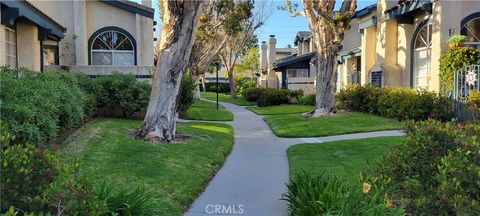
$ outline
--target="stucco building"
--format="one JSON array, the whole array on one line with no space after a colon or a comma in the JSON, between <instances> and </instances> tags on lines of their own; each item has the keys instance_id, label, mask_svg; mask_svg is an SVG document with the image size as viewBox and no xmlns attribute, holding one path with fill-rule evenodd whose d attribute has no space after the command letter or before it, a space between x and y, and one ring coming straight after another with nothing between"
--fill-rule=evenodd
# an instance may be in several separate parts
<instances>
[{"instance_id":1,"label":"stucco building","mask_svg":"<svg viewBox=\"0 0 480 216\"><path fill-rule=\"evenodd\" d=\"M339 56L339 65L338 90L351 83L371 84L383 87L388 86L398 86L429 89L438 92L440 87L439 72L439 63L440 55L448 49L447 40L453 35L459 34L466 35L469 39L467 46L473 46L479 48L480 40L480 1L403 0L399 1L392 1L380 0L376 3L357 12L351 23L352 28L346 33Z\"/></svg>"},{"instance_id":2,"label":"stucco building","mask_svg":"<svg viewBox=\"0 0 480 216\"><path fill-rule=\"evenodd\" d=\"M1 0L0 50L2 54L0 58L0 65L8 65L12 67L24 67L39 71L55 69L61 69L86 73L93 76L105 74L109 74L113 71L135 73L138 78L149 78L153 72L154 58L153 60L154 46L153 30L154 26L154 11L151 7L151 1L144 1L140 4L134 2L118 0L100 1L47 1Z\"/></svg>"}]
</instances>

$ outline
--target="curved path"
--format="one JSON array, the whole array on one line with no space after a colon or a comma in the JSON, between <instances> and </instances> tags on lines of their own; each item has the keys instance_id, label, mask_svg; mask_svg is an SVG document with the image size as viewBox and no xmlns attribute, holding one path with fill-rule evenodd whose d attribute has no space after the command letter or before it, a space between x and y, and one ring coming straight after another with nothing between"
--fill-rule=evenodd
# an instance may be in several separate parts
<instances>
[{"instance_id":1,"label":"curved path","mask_svg":"<svg viewBox=\"0 0 480 216\"><path fill-rule=\"evenodd\" d=\"M329 141L386 136L399 136L404 134L400 131L384 131L352 134L314 138L280 138L275 136L263 119L263 116L258 115L242 107L228 103L221 103L225 108L230 110L234 115L234 121L228 123L234 127L234 145L232 151L222 167L204 191L193 203L185 215L189 216L206 215L252 215L256 216L269 215L275 216L288 215L287 203L279 199L287 190L285 183L289 181L289 169L287 155L287 148L293 145L301 143L316 143Z\"/></svg>"}]
</instances>

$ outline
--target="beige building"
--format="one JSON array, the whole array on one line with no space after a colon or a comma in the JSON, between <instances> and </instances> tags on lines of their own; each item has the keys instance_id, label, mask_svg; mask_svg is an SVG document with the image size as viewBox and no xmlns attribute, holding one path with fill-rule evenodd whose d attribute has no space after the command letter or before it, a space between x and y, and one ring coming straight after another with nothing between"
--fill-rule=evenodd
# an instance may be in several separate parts
<instances>
[{"instance_id":1,"label":"beige building","mask_svg":"<svg viewBox=\"0 0 480 216\"><path fill-rule=\"evenodd\" d=\"M448 49L447 42L448 38L457 34L466 35L469 39L468 46L480 47L480 1L454 1L430 0L414 1L410 0L392 1L380 0L375 4L357 12L351 23L352 28L347 32L338 58L339 62L338 90L351 83L371 84L383 87L388 86L397 86L412 87L418 89L423 88L439 92L440 85L439 76L439 63L440 55Z\"/></svg>"},{"instance_id":2,"label":"beige building","mask_svg":"<svg viewBox=\"0 0 480 216\"><path fill-rule=\"evenodd\" d=\"M62 1L46 1L2 0L0 4L1 10L0 41L0 48L2 54L0 58L0 65L9 65L13 67L24 67L39 71L55 69L64 69L79 72L83 72L93 76L105 74L109 74L113 71L135 73L138 78L149 78L153 70L153 45L154 11L151 7L151 1L142 1L142 5L129 1L118 0L100 1L78 1L74 0Z\"/></svg>"},{"instance_id":3,"label":"beige building","mask_svg":"<svg viewBox=\"0 0 480 216\"><path fill-rule=\"evenodd\" d=\"M262 71L262 75L260 78L260 86L271 88L286 88L294 90L302 89L305 94L311 94L315 92L314 83L315 77L312 61L314 58L314 47L312 41L311 32L303 31L299 31L294 40L294 44L297 48L291 49L287 49L288 52L284 53L282 48L276 48L276 40L274 35L271 35L267 42L262 42L260 53L260 64Z\"/></svg>"}]
</instances>

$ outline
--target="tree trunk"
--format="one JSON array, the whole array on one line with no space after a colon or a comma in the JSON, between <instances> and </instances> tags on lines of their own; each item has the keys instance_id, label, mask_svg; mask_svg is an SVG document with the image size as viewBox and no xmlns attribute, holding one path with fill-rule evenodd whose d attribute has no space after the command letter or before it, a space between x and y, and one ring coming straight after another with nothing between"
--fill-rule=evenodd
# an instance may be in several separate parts
<instances>
[{"instance_id":1,"label":"tree trunk","mask_svg":"<svg viewBox=\"0 0 480 216\"><path fill-rule=\"evenodd\" d=\"M228 70L228 75L229 83L231 98L234 99L238 96L237 95L236 85L233 73L233 68L230 70Z\"/></svg>"},{"instance_id":2,"label":"tree trunk","mask_svg":"<svg viewBox=\"0 0 480 216\"><path fill-rule=\"evenodd\" d=\"M316 78L316 105L315 110L311 114L312 117L315 117L329 115L335 113L335 96L337 77L337 63L336 59L337 53L336 47L332 46L322 51L317 52L316 57L316 67L317 71Z\"/></svg>"},{"instance_id":3,"label":"tree trunk","mask_svg":"<svg viewBox=\"0 0 480 216\"><path fill-rule=\"evenodd\" d=\"M200 88L199 85L200 87L199 80L199 76L193 75L192 74L191 78L195 85L195 88L193 90L194 100L201 100Z\"/></svg>"},{"instance_id":4,"label":"tree trunk","mask_svg":"<svg viewBox=\"0 0 480 216\"><path fill-rule=\"evenodd\" d=\"M161 1L162 15L162 21L163 21L157 67L152 80L152 88L149 102L145 118L142 126L137 134L137 138L142 138L146 140L171 141L175 138L176 130L176 122L178 115L176 112L176 105L178 98L179 89L183 73L187 65L195 35L196 25L201 9L202 1L179 0L177 1Z\"/></svg>"}]
</instances>

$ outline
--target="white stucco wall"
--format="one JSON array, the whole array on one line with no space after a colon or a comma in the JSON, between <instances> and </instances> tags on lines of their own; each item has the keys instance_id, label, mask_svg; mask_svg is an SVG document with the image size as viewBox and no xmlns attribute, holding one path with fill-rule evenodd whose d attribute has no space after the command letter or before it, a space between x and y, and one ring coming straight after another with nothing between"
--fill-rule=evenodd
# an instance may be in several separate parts
<instances>
[{"instance_id":1,"label":"white stucco wall","mask_svg":"<svg viewBox=\"0 0 480 216\"><path fill-rule=\"evenodd\" d=\"M17 51L18 67L25 67L36 71L40 71L41 67L40 58L40 42L38 39L38 29L36 25L32 23L21 21L23 22L17 22Z\"/></svg>"}]
</instances>

